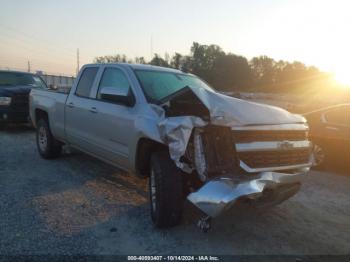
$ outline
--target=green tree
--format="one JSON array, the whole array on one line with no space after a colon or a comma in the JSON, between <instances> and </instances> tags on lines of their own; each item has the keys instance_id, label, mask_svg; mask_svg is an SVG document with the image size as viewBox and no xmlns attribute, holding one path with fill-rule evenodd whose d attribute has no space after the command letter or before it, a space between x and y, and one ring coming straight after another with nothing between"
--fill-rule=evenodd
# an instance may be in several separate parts
<instances>
[{"instance_id":1,"label":"green tree","mask_svg":"<svg viewBox=\"0 0 350 262\"><path fill-rule=\"evenodd\" d=\"M171 67L178 69L181 69L183 61L181 60L183 60L183 56L179 53L175 53L175 54L172 58L170 63Z\"/></svg>"},{"instance_id":2,"label":"green tree","mask_svg":"<svg viewBox=\"0 0 350 262\"><path fill-rule=\"evenodd\" d=\"M169 63L167 61L157 54L155 54L151 61L150 60L149 64L157 66L168 67L170 67Z\"/></svg>"},{"instance_id":3,"label":"green tree","mask_svg":"<svg viewBox=\"0 0 350 262\"><path fill-rule=\"evenodd\" d=\"M147 63L144 57L136 57L135 59L135 63L140 64L147 64Z\"/></svg>"},{"instance_id":4,"label":"green tree","mask_svg":"<svg viewBox=\"0 0 350 262\"><path fill-rule=\"evenodd\" d=\"M94 60L95 63L132 63L132 60L127 58L127 56L123 54L123 55L118 54L116 55L111 55L96 57Z\"/></svg>"},{"instance_id":5,"label":"green tree","mask_svg":"<svg viewBox=\"0 0 350 262\"><path fill-rule=\"evenodd\" d=\"M186 72L190 72L199 76L208 82L217 89L225 91L250 91L287 93L288 92L302 92L306 90L318 90L319 86L331 86L330 75L319 71L316 67L309 67L300 62L294 62L292 63L281 60L277 61L267 56L263 56L255 57L249 61L244 57L230 53L226 54L218 45L204 45L194 42L191 47L189 56L176 53L171 57L166 53L164 58L157 54L148 63L143 56L130 59L125 56L120 54L96 57L93 62L102 63L132 63L149 64L159 66L176 68Z\"/></svg>"},{"instance_id":6,"label":"green tree","mask_svg":"<svg viewBox=\"0 0 350 262\"><path fill-rule=\"evenodd\" d=\"M226 55L217 57L213 64L213 68L211 72L211 80L213 84L217 88L224 91L236 91L241 89L245 89L250 87L252 83L252 72L248 62L245 57L239 56L232 54L228 54Z\"/></svg>"},{"instance_id":7,"label":"green tree","mask_svg":"<svg viewBox=\"0 0 350 262\"><path fill-rule=\"evenodd\" d=\"M219 46L215 45L202 45L196 42L194 42L191 48L191 71L195 74L201 77L209 82L213 84L213 82L211 78L213 68L215 60L222 56L225 56L225 54Z\"/></svg>"},{"instance_id":8,"label":"green tree","mask_svg":"<svg viewBox=\"0 0 350 262\"><path fill-rule=\"evenodd\" d=\"M276 63L273 59L266 56L262 56L258 57L254 57L250 62L251 67L253 74L255 85L256 87L261 88L267 88L273 86L276 82Z\"/></svg>"}]
</instances>

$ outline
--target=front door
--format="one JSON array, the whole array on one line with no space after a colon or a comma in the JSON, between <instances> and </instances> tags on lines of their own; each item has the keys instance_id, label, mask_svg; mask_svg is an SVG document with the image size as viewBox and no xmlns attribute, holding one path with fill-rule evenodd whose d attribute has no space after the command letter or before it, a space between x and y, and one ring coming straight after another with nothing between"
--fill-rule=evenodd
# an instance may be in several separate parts
<instances>
[{"instance_id":1,"label":"front door","mask_svg":"<svg viewBox=\"0 0 350 262\"><path fill-rule=\"evenodd\" d=\"M95 113L90 116L91 122L93 125L91 128L91 137L93 140L94 144L98 145L105 159L118 165L125 168L129 167L129 153L130 140L135 136L131 133L135 132L134 122L137 115L137 106L128 106L114 102L103 100L100 93L102 88L106 87L120 89L129 90L132 92L131 85L126 73L120 68L116 66L107 66L103 72L96 91L96 96L94 102Z\"/></svg>"}]
</instances>

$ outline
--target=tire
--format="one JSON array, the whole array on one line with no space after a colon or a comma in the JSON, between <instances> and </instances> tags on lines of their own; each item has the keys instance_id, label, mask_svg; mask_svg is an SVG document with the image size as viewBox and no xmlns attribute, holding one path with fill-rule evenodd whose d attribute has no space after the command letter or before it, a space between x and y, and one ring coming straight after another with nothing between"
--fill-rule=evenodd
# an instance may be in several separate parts
<instances>
[{"instance_id":1,"label":"tire","mask_svg":"<svg viewBox=\"0 0 350 262\"><path fill-rule=\"evenodd\" d=\"M314 159L315 157L314 169L319 170L321 170L325 169L327 162L327 156L324 150L320 145L316 144L315 143L313 149Z\"/></svg>"},{"instance_id":2,"label":"tire","mask_svg":"<svg viewBox=\"0 0 350 262\"><path fill-rule=\"evenodd\" d=\"M152 220L156 227L161 228L169 228L177 225L181 222L184 199L183 201L183 193L182 174L181 170L176 167L175 163L171 159L168 152L164 151L152 153L151 159L149 184L150 206Z\"/></svg>"},{"instance_id":3,"label":"tire","mask_svg":"<svg viewBox=\"0 0 350 262\"><path fill-rule=\"evenodd\" d=\"M45 119L40 119L37 124L36 134L36 138L37 146L39 153L44 159L52 159L58 157L61 153L62 149L62 145L59 141L54 138L49 127L48 121Z\"/></svg>"}]
</instances>

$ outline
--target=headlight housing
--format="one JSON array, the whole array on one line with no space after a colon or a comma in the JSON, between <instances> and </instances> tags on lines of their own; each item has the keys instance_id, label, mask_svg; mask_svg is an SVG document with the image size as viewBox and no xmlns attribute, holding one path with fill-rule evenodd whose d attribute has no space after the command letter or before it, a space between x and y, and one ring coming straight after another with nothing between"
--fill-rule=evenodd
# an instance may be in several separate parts
<instances>
[{"instance_id":1,"label":"headlight housing","mask_svg":"<svg viewBox=\"0 0 350 262\"><path fill-rule=\"evenodd\" d=\"M239 169L238 159L236 154L234 142L231 127L208 125L202 128L195 128L193 137L194 153L194 165L200 180L204 182L214 177L232 175Z\"/></svg>"},{"instance_id":2,"label":"headlight housing","mask_svg":"<svg viewBox=\"0 0 350 262\"><path fill-rule=\"evenodd\" d=\"M205 149L203 143L202 135L203 131L201 129L197 128L194 131L194 163L198 174L201 181L204 182L208 179L208 169L206 161L205 153Z\"/></svg>"},{"instance_id":3,"label":"headlight housing","mask_svg":"<svg viewBox=\"0 0 350 262\"><path fill-rule=\"evenodd\" d=\"M12 101L11 97L0 97L0 106L7 106L11 104L11 99Z\"/></svg>"}]
</instances>

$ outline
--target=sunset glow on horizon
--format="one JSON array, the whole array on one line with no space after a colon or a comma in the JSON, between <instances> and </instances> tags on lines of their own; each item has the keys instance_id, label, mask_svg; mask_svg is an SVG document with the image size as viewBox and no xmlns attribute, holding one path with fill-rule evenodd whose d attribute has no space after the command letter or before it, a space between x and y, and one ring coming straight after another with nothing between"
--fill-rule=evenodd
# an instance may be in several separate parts
<instances>
[{"instance_id":1,"label":"sunset glow on horizon","mask_svg":"<svg viewBox=\"0 0 350 262\"><path fill-rule=\"evenodd\" d=\"M244 56L250 59L256 56L266 55L276 60L299 61L309 66L315 66L324 71L334 74L336 81L341 85L350 86L350 37L348 33L350 22L350 2L345 0L297 1L288 0L234 1L227 0L217 1L186 1L182 0L174 2L162 1L117 1L105 0L101 1L85 0L73 1L63 0L59 2L53 1L38 1L0 0L2 11L0 22L0 68L11 68L26 69L29 60L32 69L73 75L77 67L76 49L80 50L80 65L92 62L96 56L123 54L131 58L144 56L148 61L154 52L162 56L167 52L170 56L177 52L187 55L193 42L219 45L226 52Z\"/></svg>"},{"instance_id":2,"label":"sunset glow on horizon","mask_svg":"<svg viewBox=\"0 0 350 262\"><path fill-rule=\"evenodd\" d=\"M350 76L349 71L344 70L344 72L339 72L335 73L335 80L342 86L346 88L350 88Z\"/></svg>"}]
</instances>

